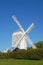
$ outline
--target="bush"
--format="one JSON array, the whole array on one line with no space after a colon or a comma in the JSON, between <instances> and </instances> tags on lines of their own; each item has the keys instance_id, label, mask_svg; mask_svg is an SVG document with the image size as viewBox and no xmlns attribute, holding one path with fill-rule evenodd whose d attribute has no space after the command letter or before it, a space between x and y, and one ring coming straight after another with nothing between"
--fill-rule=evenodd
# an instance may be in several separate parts
<instances>
[{"instance_id":1,"label":"bush","mask_svg":"<svg viewBox=\"0 0 43 65\"><path fill-rule=\"evenodd\" d=\"M16 52L16 56L15 59L25 59L26 57L26 50L19 50Z\"/></svg>"},{"instance_id":2,"label":"bush","mask_svg":"<svg viewBox=\"0 0 43 65\"><path fill-rule=\"evenodd\" d=\"M2 52L0 52L0 59L3 59L4 57Z\"/></svg>"},{"instance_id":3,"label":"bush","mask_svg":"<svg viewBox=\"0 0 43 65\"><path fill-rule=\"evenodd\" d=\"M25 59L38 60L43 59L43 48L31 49L33 48L29 48L26 50L20 50L18 49L11 52L4 53L0 52L0 59L5 59L3 58L7 59L9 58L16 59Z\"/></svg>"},{"instance_id":4,"label":"bush","mask_svg":"<svg viewBox=\"0 0 43 65\"><path fill-rule=\"evenodd\" d=\"M38 56L39 52L36 50L38 49L29 49L27 52L27 59L29 59L38 60L42 58L39 54Z\"/></svg>"}]
</instances>

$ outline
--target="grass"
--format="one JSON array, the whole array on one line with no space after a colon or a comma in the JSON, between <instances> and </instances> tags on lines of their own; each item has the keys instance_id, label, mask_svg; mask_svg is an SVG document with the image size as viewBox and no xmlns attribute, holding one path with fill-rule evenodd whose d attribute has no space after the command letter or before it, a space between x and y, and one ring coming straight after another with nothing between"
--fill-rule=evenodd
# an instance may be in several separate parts
<instances>
[{"instance_id":1,"label":"grass","mask_svg":"<svg viewBox=\"0 0 43 65\"><path fill-rule=\"evenodd\" d=\"M20 60L8 59L0 59L0 65L43 65L43 60Z\"/></svg>"}]
</instances>

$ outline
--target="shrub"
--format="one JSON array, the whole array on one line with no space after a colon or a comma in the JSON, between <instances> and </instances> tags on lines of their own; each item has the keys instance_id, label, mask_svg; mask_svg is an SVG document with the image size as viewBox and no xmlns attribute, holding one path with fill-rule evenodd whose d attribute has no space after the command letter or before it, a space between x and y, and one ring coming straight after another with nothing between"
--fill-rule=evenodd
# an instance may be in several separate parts
<instances>
[{"instance_id":1,"label":"shrub","mask_svg":"<svg viewBox=\"0 0 43 65\"><path fill-rule=\"evenodd\" d=\"M43 59L43 48L31 49L33 48L29 48L26 50L20 50L18 49L11 52L4 53L0 52L0 59L4 59L5 57L5 59L9 58L16 59L27 59L36 60Z\"/></svg>"}]
</instances>

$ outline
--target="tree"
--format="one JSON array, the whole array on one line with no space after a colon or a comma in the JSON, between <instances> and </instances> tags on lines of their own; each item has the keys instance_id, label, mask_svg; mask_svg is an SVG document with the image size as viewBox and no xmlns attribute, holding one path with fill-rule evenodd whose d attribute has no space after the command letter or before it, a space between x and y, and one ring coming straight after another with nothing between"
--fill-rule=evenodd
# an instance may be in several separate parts
<instances>
[{"instance_id":1,"label":"tree","mask_svg":"<svg viewBox=\"0 0 43 65\"><path fill-rule=\"evenodd\" d=\"M35 44L37 48L43 48L43 41L41 41Z\"/></svg>"}]
</instances>

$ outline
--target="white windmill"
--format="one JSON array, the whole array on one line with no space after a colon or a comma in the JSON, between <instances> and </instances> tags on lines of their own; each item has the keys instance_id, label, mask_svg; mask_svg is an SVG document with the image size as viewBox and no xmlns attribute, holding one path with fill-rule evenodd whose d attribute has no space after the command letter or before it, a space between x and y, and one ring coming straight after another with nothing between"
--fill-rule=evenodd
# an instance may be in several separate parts
<instances>
[{"instance_id":1,"label":"white windmill","mask_svg":"<svg viewBox=\"0 0 43 65\"><path fill-rule=\"evenodd\" d=\"M18 47L20 49L27 49L27 43L25 42L28 42L34 50L35 48L36 50L36 47L31 40L27 35L27 33L28 33L33 29L34 25L34 23L31 24L29 28L25 31L24 30L18 21L15 16L12 16L13 19L16 23L20 29L20 31L16 32L13 33L12 38L12 45L13 49L17 48Z\"/></svg>"},{"instance_id":2,"label":"white windmill","mask_svg":"<svg viewBox=\"0 0 43 65\"><path fill-rule=\"evenodd\" d=\"M8 49L4 49L4 53L7 53L8 51Z\"/></svg>"}]
</instances>

